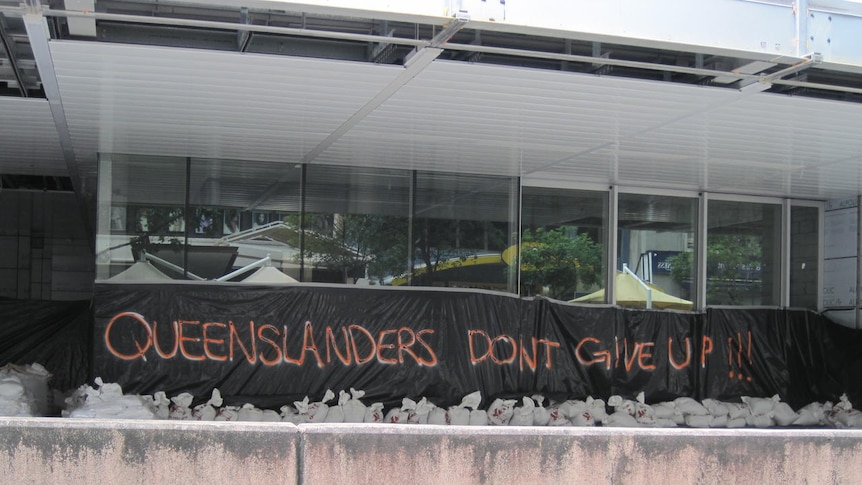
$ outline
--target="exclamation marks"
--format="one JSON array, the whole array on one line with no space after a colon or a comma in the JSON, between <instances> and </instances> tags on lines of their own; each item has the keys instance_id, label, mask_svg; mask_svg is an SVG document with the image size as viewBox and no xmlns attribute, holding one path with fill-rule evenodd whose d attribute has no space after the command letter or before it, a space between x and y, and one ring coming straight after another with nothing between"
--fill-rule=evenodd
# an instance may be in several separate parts
<instances>
[{"instance_id":1,"label":"exclamation marks","mask_svg":"<svg viewBox=\"0 0 862 485\"><path fill-rule=\"evenodd\" d=\"M728 354L729 378L733 379L743 380L751 382L753 377L744 375L742 371L743 359L746 359L750 369L752 362L752 333L749 329L745 336L737 331L736 337L729 337L727 341L728 343Z\"/></svg>"}]
</instances>

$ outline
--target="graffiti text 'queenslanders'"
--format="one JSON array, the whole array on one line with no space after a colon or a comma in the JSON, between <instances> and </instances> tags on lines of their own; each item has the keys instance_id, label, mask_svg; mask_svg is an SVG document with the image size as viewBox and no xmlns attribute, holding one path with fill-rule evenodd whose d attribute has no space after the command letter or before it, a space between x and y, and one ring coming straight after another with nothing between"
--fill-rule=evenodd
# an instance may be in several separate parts
<instances>
[{"instance_id":1,"label":"graffiti text 'queenslanders'","mask_svg":"<svg viewBox=\"0 0 862 485\"><path fill-rule=\"evenodd\" d=\"M161 359L171 359L179 355L188 360L232 361L237 357L254 364L258 362L270 366L285 363L302 366L306 358L313 359L320 368L331 362L338 361L345 365L360 365L374 360L384 364L397 364L412 360L422 366L436 366L438 358L427 338L435 332L431 329L414 330L407 327L378 331L376 335L360 325L341 326L338 330L326 325L323 346L319 346L311 322L306 322L301 332L301 347L296 346L300 339L289 333L286 325L281 327L249 321L247 325L240 325L230 321L226 323L176 320L169 325L160 325L156 321L148 322L142 315L132 312L124 312L116 315L109 321L104 334L105 345L111 354L123 360L147 359L147 353L152 349Z\"/></svg>"}]
</instances>

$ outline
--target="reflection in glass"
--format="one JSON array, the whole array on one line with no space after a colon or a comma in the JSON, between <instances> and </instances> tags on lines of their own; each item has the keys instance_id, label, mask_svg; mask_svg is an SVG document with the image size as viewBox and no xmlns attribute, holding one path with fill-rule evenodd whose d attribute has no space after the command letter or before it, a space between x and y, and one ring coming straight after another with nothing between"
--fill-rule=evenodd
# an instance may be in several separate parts
<instances>
[{"instance_id":1,"label":"reflection in glass","mask_svg":"<svg viewBox=\"0 0 862 485\"><path fill-rule=\"evenodd\" d=\"M651 293L653 308L692 309L692 302L694 285L692 256L695 245L695 234L698 199L656 195L620 194L618 201L618 271L622 271L622 264L627 265L641 280L654 286ZM645 306L646 291L636 285L617 285L617 300L621 306ZM678 301L665 295L676 297L685 301ZM638 293L631 295L624 294L634 290Z\"/></svg>"},{"instance_id":2,"label":"reflection in glass","mask_svg":"<svg viewBox=\"0 0 862 485\"><path fill-rule=\"evenodd\" d=\"M408 252L408 223L411 177L410 171L311 165L307 169L306 214L298 221L304 230L304 266L312 272L306 281L357 284L388 284L395 276L403 274L407 270Z\"/></svg>"},{"instance_id":3,"label":"reflection in glass","mask_svg":"<svg viewBox=\"0 0 862 485\"><path fill-rule=\"evenodd\" d=\"M96 242L96 278L101 279L114 278L139 280L158 279L170 279L167 268L153 266L152 262L143 260L145 254L154 254L156 246L163 245L181 246L183 235L183 210L185 195L186 160L181 158L142 156L103 155L99 163L99 205Z\"/></svg>"},{"instance_id":4,"label":"reflection in glass","mask_svg":"<svg viewBox=\"0 0 862 485\"><path fill-rule=\"evenodd\" d=\"M516 242L516 224L517 178L447 173L417 172L415 186L415 202L411 229L413 244L412 248L413 272L393 281L393 284L408 284L420 286L479 288L516 292L514 272L503 260L502 252Z\"/></svg>"},{"instance_id":5,"label":"reflection in glass","mask_svg":"<svg viewBox=\"0 0 862 485\"><path fill-rule=\"evenodd\" d=\"M608 222L608 193L535 187L524 187L522 194L522 240L516 261L520 261L520 278L521 294L528 296L542 294L556 299L569 300L590 295L604 288L607 263L605 253ZM594 299L588 298L590 302L605 303L603 294Z\"/></svg>"},{"instance_id":6,"label":"reflection in glass","mask_svg":"<svg viewBox=\"0 0 862 485\"><path fill-rule=\"evenodd\" d=\"M818 303L819 233L819 224L820 210L816 207L791 206L790 253L790 306L795 307L816 310Z\"/></svg>"},{"instance_id":7,"label":"reflection in glass","mask_svg":"<svg viewBox=\"0 0 862 485\"><path fill-rule=\"evenodd\" d=\"M708 305L779 305L780 280L780 205L772 204L726 201L710 201L708 207L707 252L707 279L706 296Z\"/></svg>"}]
</instances>

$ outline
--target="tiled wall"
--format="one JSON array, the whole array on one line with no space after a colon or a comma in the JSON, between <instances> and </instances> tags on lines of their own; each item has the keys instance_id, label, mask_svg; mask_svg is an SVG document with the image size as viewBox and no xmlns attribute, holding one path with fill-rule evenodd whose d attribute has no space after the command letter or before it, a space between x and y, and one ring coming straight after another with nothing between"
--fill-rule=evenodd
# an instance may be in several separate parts
<instances>
[{"instance_id":1,"label":"tiled wall","mask_svg":"<svg viewBox=\"0 0 862 485\"><path fill-rule=\"evenodd\" d=\"M92 295L94 277L94 257L76 198L72 193L3 190L0 194L0 297L22 299L49 300L72 300L89 299Z\"/></svg>"}]
</instances>

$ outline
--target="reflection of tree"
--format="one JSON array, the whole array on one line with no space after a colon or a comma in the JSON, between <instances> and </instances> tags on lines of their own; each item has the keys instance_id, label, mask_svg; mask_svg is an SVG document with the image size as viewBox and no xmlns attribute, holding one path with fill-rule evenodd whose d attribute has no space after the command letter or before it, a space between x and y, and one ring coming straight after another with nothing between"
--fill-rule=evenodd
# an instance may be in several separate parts
<instances>
[{"instance_id":1,"label":"reflection of tree","mask_svg":"<svg viewBox=\"0 0 862 485\"><path fill-rule=\"evenodd\" d=\"M351 277L354 283L361 277L372 276L382 279L384 276L403 272L407 258L407 219L403 218L366 214L334 215L330 224L322 230L306 230L304 258L312 260L315 266L340 272L346 280ZM319 218L314 215L306 215L304 227L313 227ZM300 216L290 216L288 222L298 224Z\"/></svg>"},{"instance_id":2,"label":"reflection of tree","mask_svg":"<svg viewBox=\"0 0 862 485\"><path fill-rule=\"evenodd\" d=\"M707 246L707 296L708 300L717 303L741 304L743 298L752 292L756 293L760 285L760 275L763 258L761 242L759 236L728 234L709 234ZM692 270L692 253L684 252L667 259L671 266L671 277L680 284L691 284Z\"/></svg>"},{"instance_id":3,"label":"reflection of tree","mask_svg":"<svg viewBox=\"0 0 862 485\"><path fill-rule=\"evenodd\" d=\"M505 232L487 221L469 221L463 220L422 218L415 220L413 230L415 257L424 264L425 271L417 274L412 285L431 286L435 280L435 274L441 263L456 258L466 259L480 249L505 247L506 243L504 239Z\"/></svg>"},{"instance_id":4,"label":"reflection of tree","mask_svg":"<svg viewBox=\"0 0 862 485\"><path fill-rule=\"evenodd\" d=\"M563 226L555 229L538 228L534 231L524 228L519 255L521 274L521 282L528 294L538 293L544 285L550 288L550 296L554 298L569 299L580 286L588 287L601 282L602 258L602 248L585 233L575 234L576 228Z\"/></svg>"},{"instance_id":5,"label":"reflection of tree","mask_svg":"<svg viewBox=\"0 0 862 485\"><path fill-rule=\"evenodd\" d=\"M136 230L138 234L130 239L128 244L131 248L132 253L135 260L139 260L141 251L152 252L152 237L156 237L158 243L163 243L166 239L166 234L171 226L182 220L184 215L182 208L175 208L156 207L144 209L136 222ZM182 243L177 239L172 237L169 241L172 246L179 247ZM124 244L110 249L114 249L124 246Z\"/></svg>"}]
</instances>

